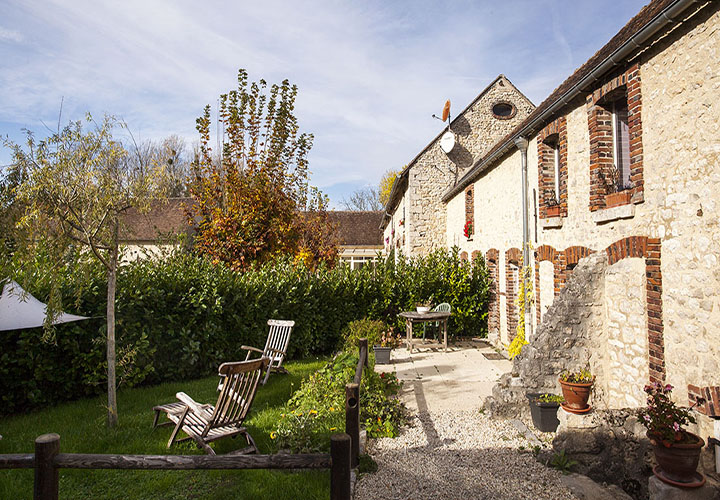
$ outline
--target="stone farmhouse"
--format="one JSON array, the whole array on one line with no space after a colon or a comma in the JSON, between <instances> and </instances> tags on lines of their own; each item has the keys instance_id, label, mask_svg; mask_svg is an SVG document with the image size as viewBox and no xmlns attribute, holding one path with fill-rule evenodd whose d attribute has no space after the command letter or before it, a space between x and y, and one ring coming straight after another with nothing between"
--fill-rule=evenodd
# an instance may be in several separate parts
<instances>
[{"instance_id":1,"label":"stone farmhouse","mask_svg":"<svg viewBox=\"0 0 720 500\"><path fill-rule=\"evenodd\" d=\"M398 217L407 218L399 244L408 255L419 255L439 246L459 246L464 258L485 257L491 275L493 294L489 311L489 337L498 345L512 342L519 319L517 299L523 261L530 266L535 299L534 313L525 316L528 345L496 393L496 407L512 403L511 388L516 388L516 404L528 389L555 390L559 371L589 366L597 378L594 406L609 409L644 406L643 384L653 380L674 385L674 399L689 405L702 395L708 402L698 408L707 417L720 417L720 135L720 1L654 0L641 10L618 33L534 110L510 85L518 111L512 130L489 147L478 143L480 154L454 184L449 174L429 183L432 161L440 161L434 142L399 176L384 224L386 238L391 225L398 240ZM440 179L453 185L441 196L443 210L438 210L435 195ZM711 418L700 420L699 435L713 435ZM501 77L486 91L492 94L505 79ZM468 238L462 229L469 220L474 226ZM423 203L437 216L421 216ZM502 127L491 130L494 139Z\"/></svg>"},{"instance_id":2,"label":"stone farmhouse","mask_svg":"<svg viewBox=\"0 0 720 500\"><path fill-rule=\"evenodd\" d=\"M423 255L434 249L445 247L446 212L441 196L462 177L480 156L489 151L492 146L525 119L535 107L504 75L500 75L449 123L456 138L456 145L447 156L440 147L440 140L445 130L432 140L402 171L396 178L387 204L381 226L386 250L396 249L406 256Z\"/></svg>"}]
</instances>

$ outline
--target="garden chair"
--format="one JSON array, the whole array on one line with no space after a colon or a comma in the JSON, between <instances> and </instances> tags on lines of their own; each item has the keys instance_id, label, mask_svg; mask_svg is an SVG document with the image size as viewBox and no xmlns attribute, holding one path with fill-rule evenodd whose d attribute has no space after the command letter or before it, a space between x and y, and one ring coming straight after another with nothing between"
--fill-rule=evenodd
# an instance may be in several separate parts
<instances>
[{"instance_id":1,"label":"garden chair","mask_svg":"<svg viewBox=\"0 0 720 500\"><path fill-rule=\"evenodd\" d=\"M253 347L244 345L240 348L248 351L246 361L250 359L252 352L257 352L263 357L267 357L270 361L264 378L261 384L265 385L269 377L271 371L283 373L287 373L287 371L282 365L288 348L291 332L295 322L288 320L276 320L272 319L267 322L270 329L264 349L260 349Z\"/></svg>"},{"instance_id":2,"label":"garden chair","mask_svg":"<svg viewBox=\"0 0 720 500\"><path fill-rule=\"evenodd\" d=\"M153 408L156 412L155 423L160 411L166 412L168 419L176 425L167 444L168 448L176 441L192 439L209 454L216 455L208 443L223 438L242 434L249 445L245 448L231 453L234 454L256 453L258 450L254 440L242 424L251 406L262 375L269 363L269 359L264 357L260 359L247 361L224 363L218 368L221 379L218 399L215 405L199 404L182 391L175 395L180 402ZM176 439L180 431L184 432L188 437Z\"/></svg>"},{"instance_id":3,"label":"garden chair","mask_svg":"<svg viewBox=\"0 0 720 500\"><path fill-rule=\"evenodd\" d=\"M449 303L440 303L436 307L432 309L432 312L451 312L451 307ZM423 324L423 341L425 340L426 334L426 330L427 326L433 326L438 329L439 325L439 322L435 322L434 325L431 322L430 324L426 323Z\"/></svg>"}]
</instances>

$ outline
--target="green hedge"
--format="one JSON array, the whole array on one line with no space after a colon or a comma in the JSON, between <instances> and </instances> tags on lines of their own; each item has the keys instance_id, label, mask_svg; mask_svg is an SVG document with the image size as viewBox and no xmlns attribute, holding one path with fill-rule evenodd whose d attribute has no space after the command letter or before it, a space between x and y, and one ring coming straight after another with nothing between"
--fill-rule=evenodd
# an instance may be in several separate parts
<instances>
[{"instance_id":1,"label":"green hedge","mask_svg":"<svg viewBox=\"0 0 720 500\"><path fill-rule=\"evenodd\" d=\"M402 326L396 313L414 308L415 302L433 297L434 303L449 302L453 308L448 334L483 336L486 332L487 298L487 271L481 258L470 264L460 260L456 250L449 252L438 251L423 259L399 260L397 266L392 257L374 267L351 271L343 266L311 272L285 259L247 273L238 273L194 255L179 252L162 260L144 260L125 265L119 271L116 308L120 387L205 376L214 372L222 361L244 359L243 343L263 347L269 318L293 319L296 323L289 349L290 358L329 354L341 343L341 332L350 321L368 317ZM40 300L48 300L51 272L60 285L66 311L99 318L57 326L52 342L43 341L43 329L0 332L0 378L2 382L0 414L10 414L65 400L104 392L105 388L105 275L99 267L81 268L72 259L58 267L38 258L36 264L19 267L0 262L0 276L12 277Z\"/></svg>"}]
</instances>

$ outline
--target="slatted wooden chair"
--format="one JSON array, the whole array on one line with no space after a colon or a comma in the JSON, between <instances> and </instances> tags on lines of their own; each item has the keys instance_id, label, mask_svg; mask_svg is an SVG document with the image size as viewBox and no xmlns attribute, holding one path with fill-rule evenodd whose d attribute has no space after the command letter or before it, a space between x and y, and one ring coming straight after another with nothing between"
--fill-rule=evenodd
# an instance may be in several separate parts
<instances>
[{"instance_id":1,"label":"slatted wooden chair","mask_svg":"<svg viewBox=\"0 0 720 500\"><path fill-rule=\"evenodd\" d=\"M451 312L451 307L449 303L441 303L433 308L432 312ZM434 323L423 323L423 341L425 340L426 334L426 328L434 326L436 329L439 328L439 321Z\"/></svg>"},{"instance_id":2,"label":"slatted wooden chair","mask_svg":"<svg viewBox=\"0 0 720 500\"><path fill-rule=\"evenodd\" d=\"M270 363L264 377L262 382L263 386L267 381L271 371L283 373L287 373L287 371L282 365L287 352L291 333L295 323L294 321L286 320L278 320L272 319L267 322L270 329L264 349L260 349L253 347L244 345L240 348L248 351L246 360L249 360L253 352L259 353L262 357L266 357L270 359Z\"/></svg>"},{"instance_id":3,"label":"slatted wooden chair","mask_svg":"<svg viewBox=\"0 0 720 500\"><path fill-rule=\"evenodd\" d=\"M254 453L258 451L254 440L242 424L252 404L260 380L270 361L267 357L261 359L223 364L218 368L221 379L218 399L215 405L199 404L183 392L175 394L179 402L153 408L156 412L155 424L160 411L166 412L168 419L176 425L168 442L168 449L176 441L192 439L209 454L216 455L208 443L226 437L243 435L248 443L247 447L231 454ZM188 436L177 440L180 430Z\"/></svg>"}]
</instances>

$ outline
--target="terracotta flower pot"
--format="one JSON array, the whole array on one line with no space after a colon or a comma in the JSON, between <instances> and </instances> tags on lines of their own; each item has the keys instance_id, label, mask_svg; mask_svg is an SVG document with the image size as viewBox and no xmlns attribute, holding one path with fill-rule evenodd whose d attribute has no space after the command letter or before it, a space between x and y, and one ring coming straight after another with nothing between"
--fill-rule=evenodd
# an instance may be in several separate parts
<instances>
[{"instance_id":1,"label":"terracotta flower pot","mask_svg":"<svg viewBox=\"0 0 720 500\"><path fill-rule=\"evenodd\" d=\"M587 404L593 384L594 383L571 383L558 379L561 385L563 396L565 400L564 406L573 410L586 410L589 405Z\"/></svg>"},{"instance_id":2,"label":"terracotta flower pot","mask_svg":"<svg viewBox=\"0 0 720 500\"><path fill-rule=\"evenodd\" d=\"M625 190L617 192L608 194L605 197L605 203L607 208L628 204L630 202L631 194L631 190Z\"/></svg>"},{"instance_id":3,"label":"terracotta flower pot","mask_svg":"<svg viewBox=\"0 0 720 500\"><path fill-rule=\"evenodd\" d=\"M548 218L552 218L559 217L561 213L561 209L560 205L554 205L546 207L546 217Z\"/></svg>"},{"instance_id":4,"label":"terracotta flower pot","mask_svg":"<svg viewBox=\"0 0 720 500\"><path fill-rule=\"evenodd\" d=\"M699 475L696 470L699 462L699 458L701 450L705 443L703 439L696 435L691 433L686 434L694 440L689 443L673 443L669 446L665 446L659 436L648 433L648 436L654 449L655 458L660 469L660 474L654 471L659 478L664 481L668 479L676 483L685 483L690 484L697 483Z\"/></svg>"}]
</instances>

